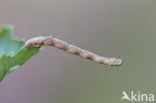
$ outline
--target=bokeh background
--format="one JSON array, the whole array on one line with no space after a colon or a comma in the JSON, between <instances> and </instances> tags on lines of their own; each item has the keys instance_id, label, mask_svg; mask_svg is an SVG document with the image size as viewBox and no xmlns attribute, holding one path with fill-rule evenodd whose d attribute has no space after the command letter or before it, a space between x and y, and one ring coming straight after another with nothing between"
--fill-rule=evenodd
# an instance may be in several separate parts
<instances>
[{"instance_id":1,"label":"bokeh background","mask_svg":"<svg viewBox=\"0 0 156 103\"><path fill-rule=\"evenodd\" d=\"M72 55L52 47L46 47L38 54L34 56L25 64L12 73L5 77L5 78L0 84L0 103L122 103L120 99L122 95L123 90L129 93L133 90L134 92L149 93L156 94L156 16L156 0L0 0L0 26L5 25L14 25L14 34L16 37L28 39L36 36L45 35L52 35L55 37L76 45L101 55L122 58L123 60L123 65L118 67L111 67L95 63ZM131 103L126 101L123 103Z\"/></svg>"}]
</instances>

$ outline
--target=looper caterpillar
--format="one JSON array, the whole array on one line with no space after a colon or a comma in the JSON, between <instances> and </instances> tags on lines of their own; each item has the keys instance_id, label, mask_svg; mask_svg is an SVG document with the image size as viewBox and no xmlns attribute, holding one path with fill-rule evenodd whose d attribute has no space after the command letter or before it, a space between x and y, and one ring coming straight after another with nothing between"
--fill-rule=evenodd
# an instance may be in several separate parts
<instances>
[{"instance_id":1,"label":"looper caterpillar","mask_svg":"<svg viewBox=\"0 0 156 103\"><path fill-rule=\"evenodd\" d=\"M51 36L44 36L46 37L41 36L40 37L36 37L29 40L25 43L24 47L28 49L30 48L28 47L35 46L39 47L44 46L53 46L57 48L61 49L75 55L79 56L83 58L88 59L92 61L94 61L98 63L105 64L111 66L117 66L121 65L122 61L121 59L106 57L100 56L89 51L85 50L73 45L58 39L54 38Z\"/></svg>"}]
</instances>

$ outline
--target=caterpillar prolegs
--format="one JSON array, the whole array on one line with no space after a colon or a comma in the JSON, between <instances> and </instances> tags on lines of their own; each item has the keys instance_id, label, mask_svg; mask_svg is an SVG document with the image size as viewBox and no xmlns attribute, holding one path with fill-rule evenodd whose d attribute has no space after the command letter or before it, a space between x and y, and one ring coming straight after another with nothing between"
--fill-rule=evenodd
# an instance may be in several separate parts
<instances>
[{"instance_id":1,"label":"caterpillar prolegs","mask_svg":"<svg viewBox=\"0 0 156 103\"><path fill-rule=\"evenodd\" d=\"M41 36L40 37L36 37L29 40L25 43L24 47L28 49L30 48L28 47L35 46L39 47L44 46L53 46L57 48L61 49L75 55L79 56L83 58L88 59L92 61L94 61L98 63L105 64L111 66L117 66L121 65L122 61L121 59L106 57L100 56L96 54L89 51L85 50L73 45L61 40L54 38L51 36L44 36L46 37Z\"/></svg>"}]
</instances>

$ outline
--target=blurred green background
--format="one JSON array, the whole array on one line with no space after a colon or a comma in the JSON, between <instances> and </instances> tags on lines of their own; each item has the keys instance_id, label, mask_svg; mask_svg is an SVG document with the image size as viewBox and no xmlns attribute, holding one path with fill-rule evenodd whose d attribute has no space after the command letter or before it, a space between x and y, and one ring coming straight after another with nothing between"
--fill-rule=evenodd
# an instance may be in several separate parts
<instances>
[{"instance_id":1,"label":"blurred green background","mask_svg":"<svg viewBox=\"0 0 156 103\"><path fill-rule=\"evenodd\" d=\"M0 103L131 103L128 101L121 102L122 92L123 90L129 93L133 90L134 92L149 93L156 94L156 63L156 46L155 48L156 40L156 0L0 0L0 26L5 25L11 25L15 26L14 33L16 37L28 39L36 36L45 35L50 35L68 42L74 44L103 56L117 57L123 59L123 65L118 67L111 67L95 63L72 55L60 50L50 47L44 47L43 51L31 58L28 62L6 77L0 84Z\"/></svg>"}]
</instances>

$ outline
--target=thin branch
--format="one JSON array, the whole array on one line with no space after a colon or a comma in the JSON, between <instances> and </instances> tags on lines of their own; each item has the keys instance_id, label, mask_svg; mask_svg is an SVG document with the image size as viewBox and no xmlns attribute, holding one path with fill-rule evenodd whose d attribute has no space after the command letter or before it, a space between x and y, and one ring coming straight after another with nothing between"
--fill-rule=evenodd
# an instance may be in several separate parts
<instances>
[{"instance_id":1,"label":"thin branch","mask_svg":"<svg viewBox=\"0 0 156 103\"><path fill-rule=\"evenodd\" d=\"M53 46L57 48L61 49L70 53L81 57L87 59L94 61L98 63L105 64L111 66L117 66L121 65L122 61L121 59L106 57L100 56L91 52L88 51L80 48L76 46L70 44L61 40L54 38L51 36L44 36L46 37L39 36L41 37L36 37L29 40L25 43L24 47L28 49L30 48L28 47L35 46L39 47L44 46Z\"/></svg>"}]
</instances>

